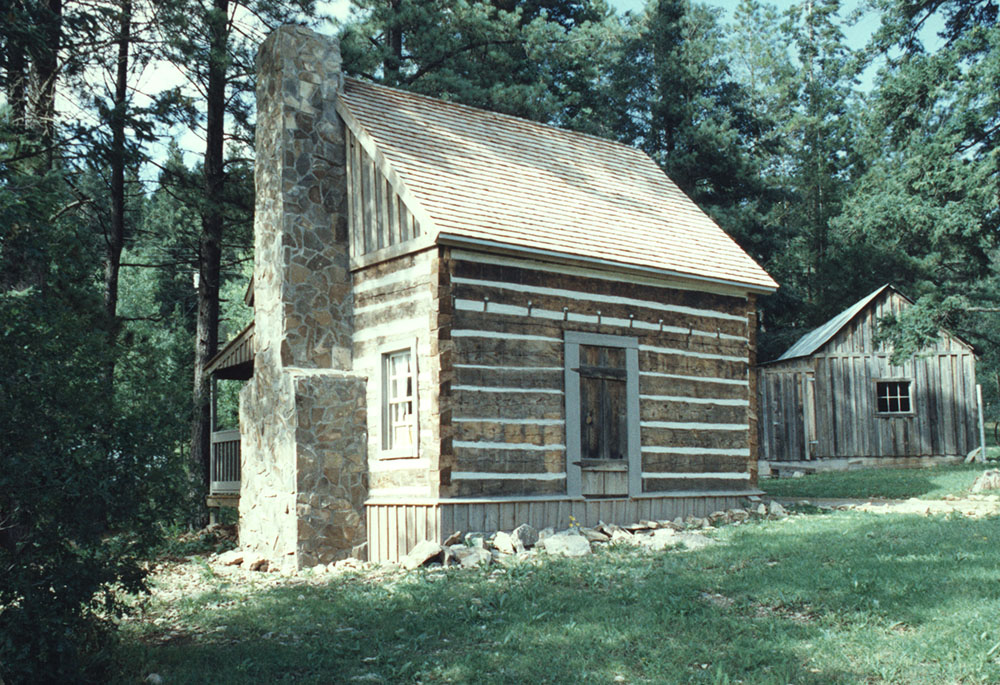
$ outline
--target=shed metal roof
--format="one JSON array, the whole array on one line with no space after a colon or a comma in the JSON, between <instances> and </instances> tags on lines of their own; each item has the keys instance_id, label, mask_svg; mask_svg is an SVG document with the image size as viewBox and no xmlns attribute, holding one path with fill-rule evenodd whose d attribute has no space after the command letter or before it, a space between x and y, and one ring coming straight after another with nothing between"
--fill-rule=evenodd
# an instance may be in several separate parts
<instances>
[{"instance_id":1,"label":"shed metal roof","mask_svg":"<svg viewBox=\"0 0 1000 685\"><path fill-rule=\"evenodd\" d=\"M753 291L770 292L777 288L776 282L664 174L650 158L639 150L600 138L347 78L341 103L372 140L433 224L438 240L453 237L586 258L741 286Z\"/></svg>"},{"instance_id":2,"label":"shed metal roof","mask_svg":"<svg viewBox=\"0 0 1000 685\"><path fill-rule=\"evenodd\" d=\"M812 355L820 349L857 315L888 289L892 289L892 285L886 284L860 300L823 324L803 336L775 361L783 361Z\"/></svg>"}]
</instances>

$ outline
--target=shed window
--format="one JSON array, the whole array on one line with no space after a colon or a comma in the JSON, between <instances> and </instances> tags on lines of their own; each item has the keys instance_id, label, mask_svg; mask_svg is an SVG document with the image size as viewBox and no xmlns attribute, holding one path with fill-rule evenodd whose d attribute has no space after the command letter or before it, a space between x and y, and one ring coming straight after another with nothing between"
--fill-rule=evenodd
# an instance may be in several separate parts
<instances>
[{"instance_id":1,"label":"shed window","mask_svg":"<svg viewBox=\"0 0 1000 685\"><path fill-rule=\"evenodd\" d=\"M893 414L911 412L910 381L876 381L877 411L881 413Z\"/></svg>"},{"instance_id":2,"label":"shed window","mask_svg":"<svg viewBox=\"0 0 1000 685\"><path fill-rule=\"evenodd\" d=\"M381 431L382 449L386 456L414 456L416 452L417 433L416 412L416 380L414 347L404 349L382 354L382 427Z\"/></svg>"}]
</instances>

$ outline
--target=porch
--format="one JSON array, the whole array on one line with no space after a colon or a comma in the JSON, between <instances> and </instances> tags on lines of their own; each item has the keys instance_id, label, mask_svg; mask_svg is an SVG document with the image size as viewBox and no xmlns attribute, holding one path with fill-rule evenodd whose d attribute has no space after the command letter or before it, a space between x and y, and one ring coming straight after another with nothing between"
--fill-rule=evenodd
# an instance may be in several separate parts
<instances>
[{"instance_id":1,"label":"porch","mask_svg":"<svg viewBox=\"0 0 1000 685\"><path fill-rule=\"evenodd\" d=\"M253 347L254 327L252 322L213 357L206 366L206 371L212 378L211 406L212 410L212 427L207 505L212 509L220 507L236 507L239 503L241 472L240 429L220 426L218 407L218 381L223 380L249 381L253 373Z\"/></svg>"}]
</instances>

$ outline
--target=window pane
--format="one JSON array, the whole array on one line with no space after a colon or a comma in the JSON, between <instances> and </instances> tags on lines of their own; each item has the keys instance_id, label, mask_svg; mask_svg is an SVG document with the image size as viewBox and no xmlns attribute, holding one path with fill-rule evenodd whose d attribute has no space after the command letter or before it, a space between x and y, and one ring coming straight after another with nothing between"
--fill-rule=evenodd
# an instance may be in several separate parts
<instances>
[{"instance_id":1,"label":"window pane","mask_svg":"<svg viewBox=\"0 0 1000 685\"><path fill-rule=\"evenodd\" d=\"M910 381L878 381L876 387L877 411L881 413L909 413L912 409L910 394Z\"/></svg>"},{"instance_id":2,"label":"window pane","mask_svg":"<svg viewBox=\"0 0 1000 685\"><path fill-rule=\"evenodd\" d=\"M383 383L384 393L382 409L383 421L382 436L383 450L404 450L415 445L415 429L413 412L414 386L413 368L410 349L384 355L383 368L384 378Z\"/></svg>"}]
</instances>

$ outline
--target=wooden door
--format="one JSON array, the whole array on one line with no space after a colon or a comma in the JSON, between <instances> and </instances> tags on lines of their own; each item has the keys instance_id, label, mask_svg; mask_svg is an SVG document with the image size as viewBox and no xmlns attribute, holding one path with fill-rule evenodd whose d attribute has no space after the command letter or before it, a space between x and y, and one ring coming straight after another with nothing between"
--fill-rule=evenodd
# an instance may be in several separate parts
<instances>
[{"instance_id":1,"label":"wooden door","mask_svg":"<svg viewBox=\"0 0 1000 685\"><path fill-rule=\"evenodd\" d=\"M583 495L596 497L623 496L628 494L627 374L624 348L586 345L581 345L579 373L580 381L580 447Z\"/></svg>"}]
</instances>

